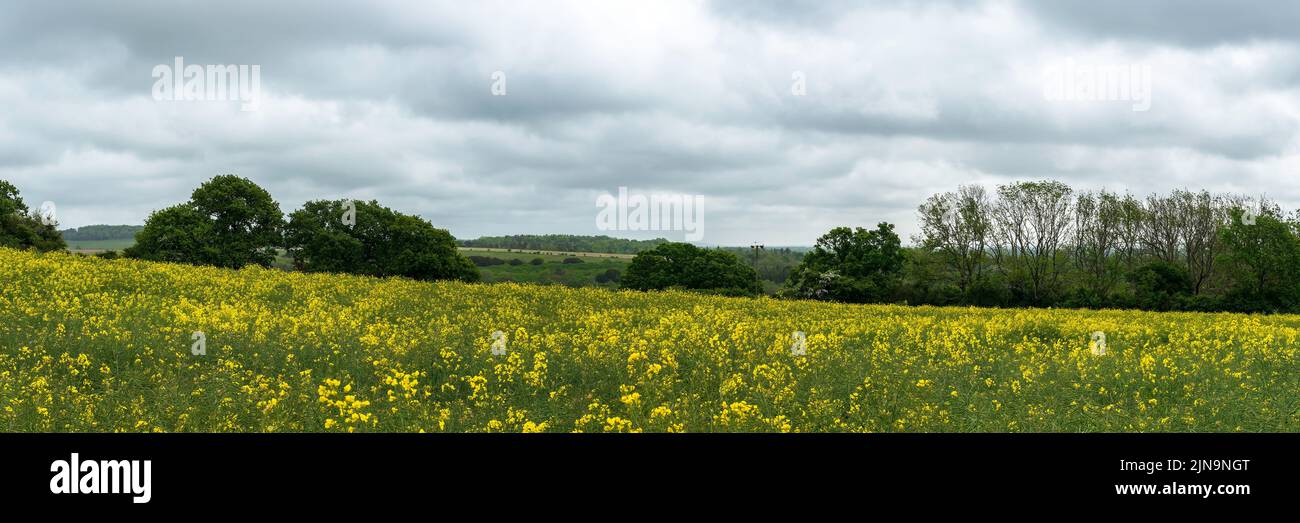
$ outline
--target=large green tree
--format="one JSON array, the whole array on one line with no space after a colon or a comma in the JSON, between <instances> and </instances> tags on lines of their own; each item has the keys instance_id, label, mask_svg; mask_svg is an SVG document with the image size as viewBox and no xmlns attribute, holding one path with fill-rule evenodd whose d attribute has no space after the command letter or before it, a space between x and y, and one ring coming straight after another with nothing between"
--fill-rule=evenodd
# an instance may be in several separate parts
<instances>
[{"instance_id":1,"label":"large green tree","mask_svg":"<svg viewBox=\"0 0 1300 523\"><path fill-rule=\"evenodd\" d=\"M972 284L982 277L993 229L988 196L982 186L969 185L959 187L958 191L934 195L918 207L918 211L921 233L918 238L921 247L936 254L953 269L957 276L956 284L962 293L967 293Z\"/></svg>"},{"instance_id":2,"label":"large green tree","mask_svg":"<svg viewBox=\"0 0 1300 523\"><path fill-rule=\"evenodd\" d=\"M1252 220L1244 218L1240 211L1234 210L1234 219L1220 228L1220 236L1224 249L1223 255L1231 285L1230 294L1227 298L1232 309L1248 311L1290 309L1300 304L1300 243L1293 225L1282 219L1280 209L1266 209Z\"/></svg>"},{"instance_id":3,"label":"large green tree","mask_svg":"<svg viewBox=\"0 0 1300 523\"><path fill-rule=\"evenodd\" d=\"M5 180L0 180L0 247L24 249L33 249L40 251L65 250L66 245L57 228L57 224L44 222L39 214L28 207L21 197L17 188Z\"/></svg>"},{"instance_id":4,"label":"large green tree","mask_svg":"<svg viewBox=\"0 0 1300 523\"><path fill-rule=\"evenodd\" d=\"M478 269L458 251L455 240L448 231L436 228L421 218L402 214L382 206L377 201L321 200L307 202L302 209L293 212L285 229L285 243L297 269L307 272L330 272L360 274L376 276L402 276L424 280L454 279L464 281L477 281L481 278Z\"/></svg>"},{"instance_id":5,"label":"large green tree","mask_svg":"<svg viewBox=\"0 0 1300 523\"><path fill-rule=\"evenodd\" d=\"M622 276L621 283L623 288L639 290L656 290L679 288L733 296L756 296L762 293L762 285L755 270L732 253L717 249L702 249L691 244L674 242L659 245L636 255Z\"/></svg>"},{"instance_id":6,"label":"large green tree","mask_svg":"<svg viewBox=\"0 0 1300 523\"><path fill-rule=\"evenodd\" d=\"M129 257L160 262L187 263L197 265L219 265L218 246L214 240L211 220L189 204L181 204L153 212L146 221L146 226L136 234L135 244L125 250L125 255Z\"/></svg>"},{"instance_id":7,"label":"large green tree","mask_svg":"<svg viewBox=\"0 0 1300 523\"><path fill-rule=\"evenodd\" d=\"M1044 305L1052 302L1059 290L1060 278L1066 267L1062 253L1068 239L1072 218L1073 190L1063 183L1051 180L1035 182L1017 182L998 186L998 199L992 207L996 234L997 253L1014 290L1024 302L1034 305Z\"/></svg>"},{"instance_id":8,"label":"large green tree","mask_svg":"<svg viewBox=\"0 0 1300 523\"><path fill-rule=\"evenodd\" d=\"M820 237L813 249L806 254L802 263L792 271L787 284L797 297L859 303L888 301L898 287L906 258L899 239L892 224L880 222L875 229L837 227Z\"/></svg>"},{"instance_id":9,"label":"large green tree","mask_svg":"<svg viewBox=\"0 0 1300 523\"><path fill-rule=\"evenodd\" d=\"M251 264L270 266L282 242L283 213L268 192L248 179L230 175L220 175L206 182L194 191L189 202L153 213L137 236L137 243L125 251L127 256L142 259L236 268Z\"/></svg>"}]
</instances>

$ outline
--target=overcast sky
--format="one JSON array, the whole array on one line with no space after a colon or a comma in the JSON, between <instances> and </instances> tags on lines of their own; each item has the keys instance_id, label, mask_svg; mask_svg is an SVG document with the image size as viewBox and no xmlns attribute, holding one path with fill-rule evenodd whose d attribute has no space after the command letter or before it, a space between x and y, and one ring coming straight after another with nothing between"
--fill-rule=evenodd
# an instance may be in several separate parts
<instances>
[{"instance_id":1,"label":"overcast sky","mask_svg":"<svg viewBox=\"0 0 1300 523\"><path fill-rule=\"evenodd\" d=\"M706 244L807 245L832 226L894 222L905 238L915 232L915 207L929 195L965 184L1053 178L1083 189L1129 190L1140 195L1180 187L1267 195L1294 209L1300 200L1300 4L1268 1L1049 2L663 1L253 2L2 2L0 31L0 177L17 185L30 206L54 201L62 226L142 223L151 211L183 201L199 183L217 174L235 173L268 188L287 214L308 199L373 198L402 212L420 215L460 238L521 233L596 234L597 195L629 190L703 196ZM260 65L258 109L243 112L239 101L160 101L154 97L154 68L179 56L188 64ZM1062 65L1143 67L1151 72L1150 108L1140 112L1131 101L1062 101L1044 95L1049 70ZM683 238L683 232L613 232L615 236ZM492 95L496 71L505 73L505 96Z\"/></svg>"}]
</instances>

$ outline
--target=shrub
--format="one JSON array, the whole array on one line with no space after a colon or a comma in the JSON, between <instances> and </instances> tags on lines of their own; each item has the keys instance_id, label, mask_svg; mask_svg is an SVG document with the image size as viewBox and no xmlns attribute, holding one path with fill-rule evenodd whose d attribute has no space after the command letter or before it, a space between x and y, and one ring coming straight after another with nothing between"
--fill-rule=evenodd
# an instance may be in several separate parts
<instances>
[{"instance_id":1,"label":"shrub","mask_svg":"<svg viewBox=\"0 0 1300 523\"><path fill-rule=\"evenodd\" d=\"M375 202L337 200L337 201L308 201L303 208L291 214L284 238L296 268L308 272L338 272L377 276L401 276L422 280L451 279L465 281L479 281L480 275L474 264L459 253L455 240L448 231L436 228L421 218L398 213ZM345 223L345 217L352 218L351 223Z\"/></svg>"},{"instance_id":2,"label":"shrub","mask_svg":"<svg viewBox=\"0 0 1300 523\"><path fill-rule=\"evenodd\" d=\"M136 237L137 243L123 253L129 257L155 261L162 261L235 268L253 264L270 267L282 242L283 213L268 192L249 180L232 175L221 175L211 179L193 191L190 201L152 213Z\"/></svg>"},{"instance_id":3,"label":"shrub","mask_svg":"<svg viewBox=\"0 0 1300 523\"><path fill-rule=\"evenodd\" d=\"M686 243L666 243L636 255L621 278L622 287L637 290L660 290L674 287L717 294L753 296L761 294L762 286L754 269L729 252L713 249L702 249Z\"/></svg>"},{"instance_id":4,"label":"shrub","mask_svg":"<svg viewBox=\"0 0 1300 523\"><path fill-rule=\"evenodd\" d=\"M621 279L621 274L619 270L611 268L604 272L596 275L594 280L598 283L618 283Z\"/></svg>"},{"instance_id":5,"label":"shrub","mask_svg":"<svg viewBox=\"0 0 1300 523\"><path fill-rule=\"evenodd\" d=\"M467 257L475 266L482 267L501 265L505 263L505 261L499 258L483 256L472 255Z\"/></svg>"},{"instance_id":6,"label":"shrub","mask_svg":"<svg viewBox=\"0 0 1300 523\"><path fill-rule=\"evenodd\" d=\"M47 224L42 221L40 215L35 211L30 210L20 196L16 187L4 180L0 180L0 247L8 247L22 249L34 249L41 252L64 250L66 245L55 224Z\"/></svg>"}]
</instances>

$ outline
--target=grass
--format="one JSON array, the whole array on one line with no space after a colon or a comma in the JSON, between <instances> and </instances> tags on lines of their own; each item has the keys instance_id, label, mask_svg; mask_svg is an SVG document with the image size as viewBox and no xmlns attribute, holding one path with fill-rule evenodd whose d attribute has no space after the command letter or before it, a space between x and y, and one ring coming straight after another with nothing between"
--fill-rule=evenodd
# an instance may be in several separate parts
<instances>
[{"instance_id":1,"label":"grass","mask_svg":"<svg viewBox=\"0 0 1300 523\"><path fill-rule=\"evenodd\" d=\"M553 251L529 251L497 249L469 248L462 247L460 251L463 255L492 257L505 260L505 264L479 267L484 282L510 282L565 285L571 287L594 286L612 288L617 287L617 283L597 283L594 278L610 269L624 273L631 259L630 255L590 253L565 253ZM581 259L583 263L563 263L564 259L573 257ZM511 266L508 262L513 259L521 260L522 264ZM532 265L532 260L541 258L544 262L539 265Z\"/></svg>"},{"instance_id":2,"label":"grass","mask_svg":"<svg viewBox=\"0 0 1300 523\"><path fill-rule=\"evenodd\" d=\"M113 240L78 240L66 241L69 251L88 253L97 253L112 250L121 251L135 244L134 239L117 239Z\"/></svg>"}]
</instances>

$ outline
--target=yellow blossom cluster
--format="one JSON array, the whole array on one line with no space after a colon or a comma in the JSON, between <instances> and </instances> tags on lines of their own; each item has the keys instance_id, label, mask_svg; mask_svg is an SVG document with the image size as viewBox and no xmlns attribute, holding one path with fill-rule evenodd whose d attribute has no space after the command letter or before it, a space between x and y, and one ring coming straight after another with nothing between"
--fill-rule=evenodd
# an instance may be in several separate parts
<instances>
[{"instance_id":1,"label":"yellow blossom cluster","mask_svg":"<svg viewBox=\"0 0 1300 523\"><path fill-rule=\"evenodd\" d=\"M504 284L472 284L287 272L257 268L230 270L0 249L0 426L9 431L224 431L681 432L708 431L1294 431L1300 429L1300 316L857 305L706 296L676 291L649 293ZM1105 351L1097 348L1095 332L1104 332ZM205 340L206 351L193 351L196 338Z\"/></svg>"}]
</instances>

